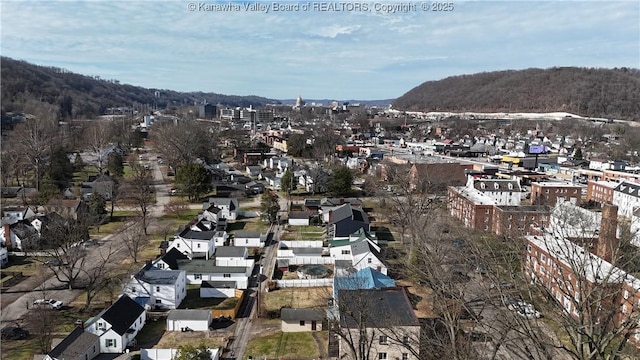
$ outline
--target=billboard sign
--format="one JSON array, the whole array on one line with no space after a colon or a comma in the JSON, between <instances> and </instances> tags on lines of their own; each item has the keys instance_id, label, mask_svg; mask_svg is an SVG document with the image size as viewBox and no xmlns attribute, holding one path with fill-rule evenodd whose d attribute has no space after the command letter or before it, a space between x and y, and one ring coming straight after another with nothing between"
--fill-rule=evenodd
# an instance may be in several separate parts
<instances>
[{"instance_id":1,"label":"billboard sign","mask_svg":"<svg viewBox=\"0 0 640 360\"><path fill-rule=\"evenodd\" d=\"M530 145L529 148L528 153L531 154L542 154L546 152L546 149L544 145Z\"/></svg>"}]
</instances>

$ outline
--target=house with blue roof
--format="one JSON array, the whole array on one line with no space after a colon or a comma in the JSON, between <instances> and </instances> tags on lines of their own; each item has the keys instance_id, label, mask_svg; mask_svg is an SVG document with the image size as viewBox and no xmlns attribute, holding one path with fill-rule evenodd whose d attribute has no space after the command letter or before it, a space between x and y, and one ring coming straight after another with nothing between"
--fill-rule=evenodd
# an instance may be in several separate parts
<instances>
[{"instance_id":1,"label":"house with blue roof","mask_svg":"<svg viewBox=\"0 0 640 360\"><path fill-rule=\"evenodd\" d=\"M370 267L366 267L356 272L352 272L343 276L334 276L333 287L333 294L335 299L340 290L376 289L380 289L388 287L396 287L395 280L394 280L388 276Z\"/></svg>"}]
</instances>

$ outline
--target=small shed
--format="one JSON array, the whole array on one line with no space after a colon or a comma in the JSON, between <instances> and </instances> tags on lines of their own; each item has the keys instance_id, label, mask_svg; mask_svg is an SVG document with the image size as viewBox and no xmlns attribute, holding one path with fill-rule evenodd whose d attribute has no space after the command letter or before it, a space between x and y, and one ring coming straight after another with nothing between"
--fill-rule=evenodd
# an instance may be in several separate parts
<instances>
[{"instance_id":1,"label":"small shed","mask_svg":"<svg viewBox=\"0 0 640 360\"><path fill-rule=\"evenodd\" d=\"M324 317L323 311L319 309L303 309L283 308L281 311L281 326L282 332L292 332L315 331L322 331L322 321Z\"/></svg>"},{"instance_id":2,"label":"small shed","mask_svg":"<svg viewBox=\"0 0 640 360\"><path fill-rule=\"evenodd\" d=\"M167 331L209 331L209 325L212 320L212 315L211 311L207 310L183 309L175 309L170 311L167 317Z\"/></svg>"},{"instance_id":3,"label":"small shed","mask_svg":"<svg viewBox=\"0 0 640 360\"><path fill-rule=\"evenodd\" d=\"M288 220L288 224L294 226L309 226L310 224L310 216L309 212L303 211L290 211L289 214Z\"/></svg>"},{"instance_id":4,"label":"small shed","mask_svg":"<svg viewBox=\"0 0 640 360\"><path fill-rule=\"evenodd\" d=\"M235 292L237 285L236 281L202 281L200 289L200 298L230 298L235 297Z\"/></svg>"}]
</instances>

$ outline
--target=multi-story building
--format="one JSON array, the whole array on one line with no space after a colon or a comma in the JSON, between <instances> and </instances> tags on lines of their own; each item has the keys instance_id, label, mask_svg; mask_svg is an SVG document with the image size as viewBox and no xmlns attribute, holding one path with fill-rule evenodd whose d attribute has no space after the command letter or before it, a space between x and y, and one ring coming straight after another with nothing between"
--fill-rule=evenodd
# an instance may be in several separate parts
<instances>
[{"instance_id":1,"label":"multi-story building","mask_svg":"<svg viewBox=\"0 0 640 360\"><path fill-rule=\"evenodd\" d=\"M418 355L420 340L420 323L414 312L405 290L399 287L375 289L342 290L338 291L337 307L338 319L329 319L339 323L339 358L347 360L362 358L362 354L354 354L352 349L359 349L368 354L370 359L397 359L410 360L419 359Z\"/></svg>"},{"instance_id":2,"label":"multi-story building","mask_svg":"<svg viewBox=\"0 0 640 360\"><path fill-rule=\"evenodd\" d=\"M589 180L587 184L587 188L586 201L591 201L596 202L602 204L613 204L613 196L614 190L619 184L618 182L606 181L601 181Z\"/></svg>"},{"instance_id":3,"label":"multi-story building","mask_svg":"<svg viewBox=\"0 0 640 360\"><path fill-rule=\"evenodd\" d=\"M494 211L492 227L494 234L507 237L527 235L541 235L549 223L549 218L551 210L550 207L542 205L533 205L529 206L495 206Z\"/></svg>"},{"instance_id":4,"label":"multi-story building","mask_svg":"<svg viewBox=\"0 0 640 360\"><path fill-rule=\"evenodd\" d=\"M531 200L532 204L554 206L559 202L567 201L578 206L581 202L582 186L570 183L548 182L533 182L531 185Z\"/></svg>"},{"instance_id":5,"label":"multi-story building","mask_svg":"<svg viewBox=\"0 0 640 360\"><path fill-rule=\"evenodd\" d=\"M507 205L516 206L520 205L522 189L518 180L506 179L500 179L474 178L470 176L467 183L467 187L473 188L490 198L494 200L496 205Z\"/></svg>"},{"instance_id":6,"label":"multi-story building","mask_svg":"<svg viewBox=\"0 0 640 360\"><path fill-rule=\"evenodd\" d=\"M493 214L496 201L472 188L466 186L458 187L448 186L448 200L447 204L449 212L452 216L462 221L465 226L479 230L492 231L493 221Z\"/></svg>"},{"instance_id":7,"label":"multi-story building","mask_svg":"<svg viewBox=\"0 0 640 360\"><path fill-rule=\"evenodd\" d=\"M633 183L624 181L615 188L613 192L613 199L612 203L617 206L618 206L620 215L626 217L631 217L631 215L635 209L640 208L640 184Z\"/></svg>"}]
</instances>

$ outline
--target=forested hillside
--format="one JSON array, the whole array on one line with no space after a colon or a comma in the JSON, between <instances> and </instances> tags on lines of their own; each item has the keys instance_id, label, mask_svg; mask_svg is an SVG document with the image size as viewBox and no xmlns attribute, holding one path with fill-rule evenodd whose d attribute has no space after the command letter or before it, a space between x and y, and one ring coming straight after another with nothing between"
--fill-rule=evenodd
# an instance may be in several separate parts
<instances>
[{"instance_id":1,"label":"forested hillside","mask_svg":"<svg viewBox=\"0 0 640 360\"><path fill-rule=\"evenodd\" d=\"M197 92L183 93L169 90L153 89L148 89L136 86L121 84L116 80L106 80L74 73L59 68L40 66L2 56L1 61L1 80L2 112L22 111L27 112L38 102L53 105L60 110L59 118L88 118L103 114L107 108L116 107L131 107L135 104L148 104L161 108L199 103L205 100L210 103L231 106L259 106L269 103L278 103L277 101L255 96L236 96ZM160 96L156 97L157 90Z\"/></svg>"},{"instance_id":2,"label":"forested hillside","mask_svg":"<svg viewBox=\"0 0 640 360\"><path fill-rule=\"evenodd\" d=\"M416 87L397 99L393 104L394 108L402 110L425 111L466 111L489 112L545 112L564 111L586 116L636 120L640 119L640 70L624 68L618 69L606 69L563 67L564 68L513 70L482 73L450 77L442 80L426 82Z\"/></svg>"}]
</instances>

